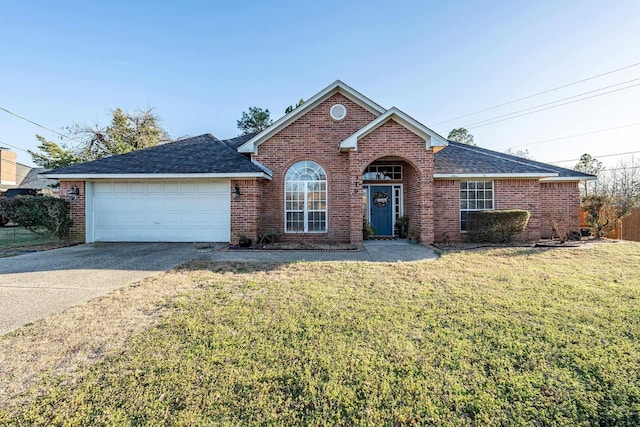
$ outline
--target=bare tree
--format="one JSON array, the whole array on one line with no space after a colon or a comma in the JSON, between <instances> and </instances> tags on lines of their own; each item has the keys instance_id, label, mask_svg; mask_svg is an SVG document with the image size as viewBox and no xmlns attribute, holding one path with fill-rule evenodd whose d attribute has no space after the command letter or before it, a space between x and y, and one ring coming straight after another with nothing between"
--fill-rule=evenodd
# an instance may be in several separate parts
<instances>
[{"instance_id":1,"label":"bare tree","mask_svg":"<svg viewBox=\"0 0 640 427\"><path fill-rule=\"evenodd\" d=\"M633 159L629 160L622 160L613 168L606 170L602 167L599 173L599 184L593 188L591 193L583 197L583 206L587 215L587 222L592 230L592 234L602 237L619 225L622 218L630 214L634 208L640 206L640 161Z\"/></svg>"},{"instance_id":2,"label":"bare tree","mask_svg":"<svg viewBox=\"0 0 640 427\"><path fill-rule=\"evenodd\" d=\"M580 187L581 196L584 198L592 195L596 195L600 193L599 189L600 181L600 174L605 170L605 166L596 158L585 152L580 158L579 162L575 165L574 170L593 175L599 178L595 180L584 181Z\"/></svg>"},{"instance_id":3,"label":"bare tree","mask_svg":"<svg viewBox=\"0 0 640 427\"><path fill-rule=\"evenodd\" d=\"M505 151L505 154L507 154L519 157L530 160L534 160L533 156L530 153L528 149L516 149L510 148Z\"/></svg>"}]
</instances>

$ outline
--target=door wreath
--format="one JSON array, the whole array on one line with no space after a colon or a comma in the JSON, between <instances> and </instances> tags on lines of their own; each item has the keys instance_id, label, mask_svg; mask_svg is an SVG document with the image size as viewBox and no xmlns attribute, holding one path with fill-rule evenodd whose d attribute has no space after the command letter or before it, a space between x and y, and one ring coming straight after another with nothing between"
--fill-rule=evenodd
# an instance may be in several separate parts
<instances>
[{"instance_id":1,"label":"door wreath","mask_svg":"<svg viewBox=\"0 0 640 427\"><path fill-rule=\"evenodd\" d=\"M389 194L388 194L384 192L376 192L373 198L373 201L376 207L386 207L389 203L390 199Z\"/></svg>"}]
</instances>

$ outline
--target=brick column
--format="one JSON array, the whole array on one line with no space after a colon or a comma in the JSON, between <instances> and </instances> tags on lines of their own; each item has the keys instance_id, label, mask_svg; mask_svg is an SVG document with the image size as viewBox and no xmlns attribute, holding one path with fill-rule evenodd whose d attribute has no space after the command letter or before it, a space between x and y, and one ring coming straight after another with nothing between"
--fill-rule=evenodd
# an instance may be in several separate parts
<instances>
[{"instance_id":1,"label":"brick column","mask_svg":"<svg viewBox=\"0 0 640 427\"><path fill-rule=\"evenodd\" d=\"M262 192L261 183L256 180L232 180L230 184L231 200L231 219L230 242L237 245L240 235L245 236L253 240L253 244L257 243L258 236L260 229L260 217ZM236 185L242 195L235 196L235 192Z\"/></svg>"},{"instance_id":2,"label":"brick column","mask_svg":"<svg viewBox=\"0 0 640 427\"><path fill-rule=\"evenodd\" d=\"M59 197L69 202L70 206L70 215L72 220L72 224L70 232L70 240L75 241L85 241L86 235L86 190L85 181L72 181L60 180ZM72 194L72 189L78 189L78 195Z\"/></svg>"}]
</instances>

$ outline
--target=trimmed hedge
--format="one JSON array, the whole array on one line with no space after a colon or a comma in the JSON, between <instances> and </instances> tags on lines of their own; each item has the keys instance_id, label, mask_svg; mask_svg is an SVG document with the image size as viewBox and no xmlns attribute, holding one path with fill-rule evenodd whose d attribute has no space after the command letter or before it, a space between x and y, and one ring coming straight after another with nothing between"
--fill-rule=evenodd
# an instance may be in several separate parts
<instances>
[{"instance_id":1,"label":"trimmed hedge","mask_svg":"<svg viewBox=\"0 0 640 427\"><path fill-rule=\"evenodd\" d=\"M69 203L62 199L54 197L44 196L19 196L14 198L0 199L0 212L14 222L27 229L36 232L39 227L43 227L53 234L59 239L66 239L69 235L72 223L69 213Z\"/></svg>"},{"instance_id":2,"label":"trimmed hedge","mask_svg":"<svg viewBox=\"0 0 640 427\"><path fill-rule=\"evenodd\" d=\"M514 236L524 230L528 223L530 216L529 210L494 210L476 211L468 212L467 231L467 239L472 242L507 243L512 241Z\"/></svg>"}]
</instances>

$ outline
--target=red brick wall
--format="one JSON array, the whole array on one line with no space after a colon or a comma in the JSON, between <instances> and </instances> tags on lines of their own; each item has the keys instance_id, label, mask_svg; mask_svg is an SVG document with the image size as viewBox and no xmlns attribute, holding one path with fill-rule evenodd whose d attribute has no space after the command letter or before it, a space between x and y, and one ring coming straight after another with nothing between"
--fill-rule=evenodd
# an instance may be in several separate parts
<instances>
[{"instance_id":1,"label":"red brick wall","mask_svg":"<svg viewBox=\"0 0 640 427\"><path fill-rule=\"evenodd\" d=\"M565 233L569 231L579 231L580 225L580 196L578 182L542 182L540 185L541 209L541 237L548 238L552 237L552 223L556 223L561 232Z\"/></svg>"},{"instance_id":2,"label":"red brick wall","mask_svg":"<svg viewBox=\"0 0 640 427\"><path fill-rule=\"evenodd\" d=\"M515 238L519 240L538 240L540 237L541 217L540 202L540 185L539 180L527 179L494 180L494 209L521 209L528 210L531 216L527 227L523 233Z\"/></svg>"},{"instance_id":3,"label":"red brick wall","mask_svg":"<svg viewBox=\"0 0 640 427\"><path fill-rule=\"evenodd\" d=\"M245 236L253 240L254 243L257 243L258 234L261 232L260 227L260 215L262 195L262 186L260 182L256 180L233 180L230 182L231 202L231 232L230 239L231 243L237 244L240 236ZM234 194L236 185L241 193L237 198Z\"/></svg>"},{"instance_id":4,"label":"red brick wall","mask_svg":"<svg viewBox=\"0 0 640 427\"><path fill-rule=\"evenodd\" d=\"M350 241L350 206L355 188L355 179L349 179L349 154L339 152L338 147L339 143L375 118L374 115L340 94L334 94L294 122L260 145L255 159L274 172L272 180L263 182L262 209L259 227L260 231L277 230L284 241L311 240ZM287 171L294 163L304 160L314 161L323 167L327 174L328 186L328 233L284 233L284 178ZM336 102L344 105L348 111L346 117L340 121L333 120L329 114L329 110ZM361 213L360 209L360 239L362 234ZM361 201L362 194L358 193L357 198Z\"/></svg>"},{"instance_id":5,"label":"red brick wall","mask_svg":"<svg viewBox=\"0 0 640 427\"><path fill-rule=\"evenodd\" d=\"M433 151L426 149L426 141L393 120L389 120L358 142L357 151L349 152L350 162L351 181L360 180L367 166L377 160L384 157L403 160L406 162L403 168L404 180L404 214L409 218L410 232L416 233L421 242L433 243ZM361 197L357 200L353 200L351 211L352 218L351 241L358 242L362 240L361 211Z\"/></svg>"},{"instance_id":6,"label":"red brick wall","mask_svg":"<svg viewBox=\"0 0 640 427\"><path fill-rule=\"evenodd\" d=\"M460 181L456 180L436 180L434 183L434 211L435 213L434 226L435 241L460 241L465 239L460 230Z\"/></svg>"},{"instance_id":7,"label":"red brick wall","mask_svg":"<svg viewBox=\"0 0 640 427\"><path fill-rule=\"evenodd\" d=\"M85 241L85 208L86 194L85 181L72 181L60 180L59 194L60 198L67 200L70 204L70 215L73 222L70 234L70 239L74 241ZM79 188L79 195L73 196L69 194L72 187Z\"/></svg>"},{"instance_id":8,"label":"red brick wall","mask_svg":"<svg viewBox=\"0 0 640 427\"><path fill-rule=\"evenodd\" d=\"M415 232L423 242L433 242L433 151L427 151L425 141L393 120L387 122L359 141L357 151L340 153L338 144L374 119L374 115L340 94L335 94L265 142L259 147L256 159L274 172L273 181L264 183L263 190L262 214L259 226L260 230L278 230L282 240L315 240L360 242L362 238L362 175L368 165L378 159L385 157L405 161L404 212L410 219L410 230ZM319 164L327 171L328 187L328 232L303 234L297 233L284 233L284 176L291 165L302 160L310 160ZM330 106L341 102L347 109L347 116L341 121L334 121L329 114Z\"/></svg>"}]
</instances>

